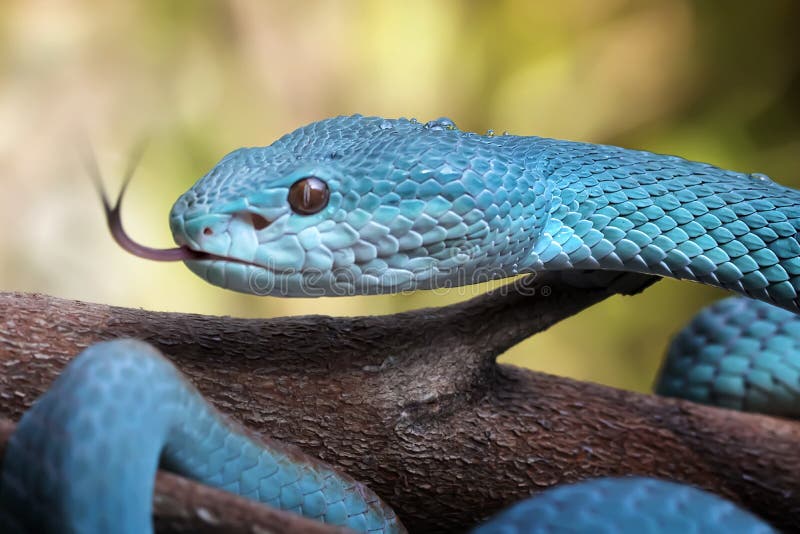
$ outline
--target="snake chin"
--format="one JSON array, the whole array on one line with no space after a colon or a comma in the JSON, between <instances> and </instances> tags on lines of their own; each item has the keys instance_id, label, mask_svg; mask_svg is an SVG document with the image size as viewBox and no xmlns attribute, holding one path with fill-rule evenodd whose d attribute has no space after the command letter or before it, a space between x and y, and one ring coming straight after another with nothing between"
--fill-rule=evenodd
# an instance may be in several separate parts
<instances>
[{"instance_id":1,"label":"snake chin","mask_svg":"<svg viewBox=\"0 0 800 534\"><path fill-rule=\"evenodd\" d=\"M276 271L261 265L233 258L210 255L206 258L184 261L185 265L194 273L211 284L226 289L248 294L292 297L313 296L302 294L302 285L294 274L298 273Z\"/></svg>"},{"instance_id":2,"label":"snake chin","mask_svg":"<svg viewBox=\"0 0 800 534\"><path fill-rule=\"evenodd\" d=\"M197 275L213 285L239 292L260 296L271 296L303 298L331 297L384 294L440 287L429 272L414 273L410 271L395 269L385 269L381 271L364 271L357 265L352 265L338 269L280 269L239 259L203 253L202 258L185 260L186 266Z\"/></svg>"},{"instance_id":3,"label":"snake chin","mask_svg":"<svg viewBox=\"0 0 800 534\"><path fill-rule=\"evenodd\" d=\"M336 276L331 272L312 272L308 270L276 270L265 266L230 258L212 257L196 260L191 260L184 262L190 270L211 284L227 289L243 293L260 296L274 296L296 298L316 298L326 296L345 296L363 293L358 287L357 281L348 277Z\"/></svg>"}]
</instances>

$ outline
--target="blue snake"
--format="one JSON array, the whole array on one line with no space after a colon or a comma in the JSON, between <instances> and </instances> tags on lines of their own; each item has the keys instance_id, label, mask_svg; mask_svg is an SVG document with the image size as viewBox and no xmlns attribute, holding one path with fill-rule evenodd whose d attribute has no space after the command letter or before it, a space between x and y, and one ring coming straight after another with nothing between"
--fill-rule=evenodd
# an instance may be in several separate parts
<instances>
[{"instance_id":1,"label":"blue snake","mask_svg":"<svg viewBox=\"0 0 800 534\"><path fill-rule=\"evenodd\" d=\"M284 136L267 147L237 149L226 156L175 202L168 221L178 248L155 250L130 241L119 223L119 206L105 205L115 240L134 254L157 260L181 261L209 283L244 293L301 297L386 293L453 286L543 271L559 271L574 284L603 284L603 273L630 272L692 280L745 295L725 300L702 312L674 342L657 390L664 394L746 410L800 415L800 327L795 316L800 302L800 192L779 185L764 175L739 173L676 157L601 145L513 135L482 135L460 131L448 118L427 122L351 116L318 121ZM167 360L142 341L120 340L94 345L75 358L50 389L23 416L6 449L0 481L0 517L9 531L87 532L151 532L153 477L158 466L218 487L319 520L365 532L402 532L397 516L365 486L290 447L254 436L216 412ZM772 532L763 521L709 493L664 481L631 478L594 480L550 490L521 503L479 528L478 532L675 532L679 531Z\"/></svg>"}]
</instances>

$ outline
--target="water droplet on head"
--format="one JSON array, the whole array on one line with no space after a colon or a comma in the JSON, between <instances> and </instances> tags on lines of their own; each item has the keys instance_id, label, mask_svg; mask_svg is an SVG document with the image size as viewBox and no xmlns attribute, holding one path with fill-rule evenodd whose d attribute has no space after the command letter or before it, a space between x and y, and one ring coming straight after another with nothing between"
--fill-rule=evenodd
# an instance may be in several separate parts
<instances>
[{"instance_id":1,"label":"water droplet on head","mask_svg":"<svg viewBox=\"0 0 800 534\"><path fill-rule=\"evenodd\" d=\"M385 119L378 125L381 130L385 130L392 129L393 125L392 121Z\"/></svg>"},{"instance_id":2,"label":"water droplet on head","mask_svg":"<svg viewBox=\"0 0 800 534\"><path fill-rule=\"evenodd\" d=\"M507 136L511 134L510 133L508 130L504 130L502 134L503 136Z\"/></svg>"},{"instance_id":3,"label":"water droplet on head","mask_svg":"<svg viewBox=\"0 0 800 534\"><path fill-rule=\"evenodd\" d=\"M425 128L436 131L449 130L455 130L456 128L455 123L450 119L445 117L441 117L437 119L430 121L426 123Z\"/></svg>"},{"instance_id":4,"label":"water droplet on head","mask_svg":"<svg viewBox=\"0 0 800 534\"><path fill-rule=\"evenodd\" d=\"M432 122L436 123L443 128L449 130L455 130L456 128L454 121L446 117L440 117Z\"/></svg>"},{"instance_id":5,"label":"water droplet on head","mask_svg":"<svg viewBox=\"0 0 800 534\"><path fill-rule=\"evenodd\" d=\"M494 137L495 135L495 133L493 129L488 129L486 133L486 136L490 137Z\"/></svg>"},{"instance_id":6,"label":"water droplet on head","mask_svg":"<svg viewBox=\"0 0 800 534\"><path fill-rule=\"evenodd\" d=\"M419 121L415 118L411 118L410 121L411 124L419 124Z\"/></svg>"},{"instance_id":7,"label":"water droplet on head","mask_svg":"<svg viewBox=\"0 0 800 534\"><path fill-rule=\"evenodd\" d=\"M763 181L772 181L772 179L767 175L763 173L750 173L750 177L756 180Z\"/></svg>"}]
</instances>

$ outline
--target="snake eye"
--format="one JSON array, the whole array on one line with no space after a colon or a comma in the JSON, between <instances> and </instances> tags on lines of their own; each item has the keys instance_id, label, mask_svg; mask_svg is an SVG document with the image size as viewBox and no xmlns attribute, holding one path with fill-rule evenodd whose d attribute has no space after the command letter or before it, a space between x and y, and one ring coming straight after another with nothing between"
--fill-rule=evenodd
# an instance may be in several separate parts
<instances>
[{"instance_id":1,"label":"snake eye","mask_svg":"<svg viewBox=\"0 0 800 534\"><path fill-rule=\"evenodd\" d=\"M330 196L330 192L326 183L317 177L308 176L297 181L289 188L288 201L293 211L298 214L307 215L313 214L319 212L327 206Z\"/></svg>"}]
</instances>

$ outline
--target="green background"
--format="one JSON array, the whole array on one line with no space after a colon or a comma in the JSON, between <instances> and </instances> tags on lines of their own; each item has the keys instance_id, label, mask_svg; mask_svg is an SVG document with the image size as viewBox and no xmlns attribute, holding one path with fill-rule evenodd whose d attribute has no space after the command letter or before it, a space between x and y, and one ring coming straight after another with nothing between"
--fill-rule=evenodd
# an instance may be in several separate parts
<instances>
[{"instance_id":1,"label":"green background","mask_svg":"<svg viewBox=\"0 0 800 534\"><path fill-rule=\"evenodd\" d=\"M787 185L800 186L800 40L797 36L800 3L793 1L654 1L466 2L403 1L342 2L3 1L0 12L0 288L151 309L267 317L290 314L321 313L343 315L385 313L452 302L475 294L476 288L462 288L445 295L428 293L366 298L291 300L238 295L211 287L178 264L156 264L132 257L115 247L105 229L98 201L76 156L82 137L90 138L113 192L133 146L144 135L151 141L123 211L127 228L136 239L154 246L171 246L166 216L173 200L229 151L242 145L259 146L307 122L341 114L409 116L423 121L447 115L463 129L566 138L670 153L746 172L762 172ZM724 293L687 282L664 281L637 298L613 298L511 350L502 360L552 372L642 391L648 390L669 339L698 308Z\"/></svg>"}]
</instances>

